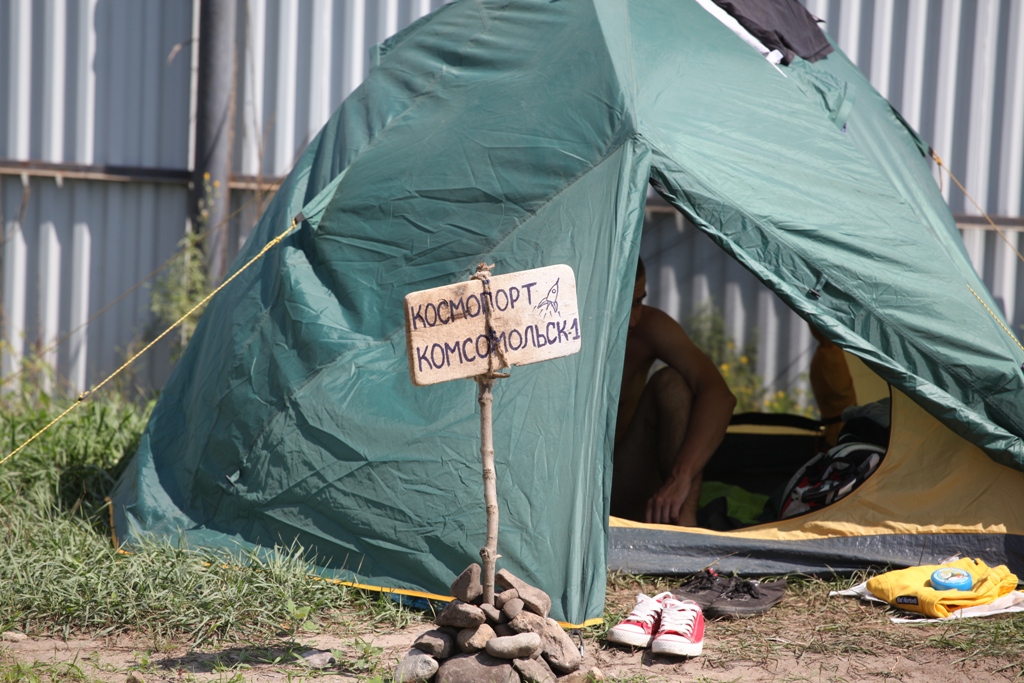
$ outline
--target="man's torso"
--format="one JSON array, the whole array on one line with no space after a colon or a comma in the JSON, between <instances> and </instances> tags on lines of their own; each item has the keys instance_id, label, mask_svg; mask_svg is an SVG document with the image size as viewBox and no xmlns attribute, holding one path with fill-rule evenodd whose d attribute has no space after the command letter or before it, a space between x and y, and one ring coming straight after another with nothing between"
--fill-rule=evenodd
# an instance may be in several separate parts
<instances>
[{"instance_id":1,"label":"man's torso","mask_svg":"<svg viewBox=\"0 0 1024 683\"><path fill-rule=\"evenodd\" d=\"M615 437L616 443L621 438L634 414L647 381L648 375L656 358L652 345L647 337L644 317L641 317L640 323L628 330L619 399Z\"/></svg>"}]
</instances>

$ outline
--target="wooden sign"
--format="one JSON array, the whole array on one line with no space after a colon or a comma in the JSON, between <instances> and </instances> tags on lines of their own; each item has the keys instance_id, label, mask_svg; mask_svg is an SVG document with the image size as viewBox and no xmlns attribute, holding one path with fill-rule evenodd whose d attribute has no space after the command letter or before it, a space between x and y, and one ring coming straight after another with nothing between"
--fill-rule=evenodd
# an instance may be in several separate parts
<instances>
[{"instance_id":1,"label":"wooden sign","mask_svg":"<svg viewBox=\"0 0 1024 683\"><path fill-rule=\"evenodd\" d=\"M412 293L405 297L405 315L410 374L414 384L423 386L460 378L472 377L512 365L522 365L574 354L579 351L581 340L574 273L567 264L492 276L486 286L481 280L474 280Z\"/></svg>"}]
</instances>

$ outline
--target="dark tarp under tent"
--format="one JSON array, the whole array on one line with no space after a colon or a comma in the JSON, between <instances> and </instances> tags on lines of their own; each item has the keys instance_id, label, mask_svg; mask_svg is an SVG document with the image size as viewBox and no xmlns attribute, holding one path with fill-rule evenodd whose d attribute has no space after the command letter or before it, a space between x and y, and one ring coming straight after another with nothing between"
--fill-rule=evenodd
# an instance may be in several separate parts
<instances>
[{"instance_id":1,"label":"dark tarp under tent","mask_svg":"<svg viewBox=\"0 0 1024 683\"><path fill-rule=\"evenodd\" d=\"M130 543L147 536L220 549L301 543L325 574L374 586L444 595L453 577L476 558L485 534L475 389L469 380L416 388L409 380L401 304L406 293L466 280L478 262L494 263L496 274L562 263L575 270L583 346L577 355L514 369L495 389L495 443L500 507L499 564L552 594L554 617L577 625L601 616L608 562L611 451L626 329L648 184L797 311L894 389L893 437L878 474L839 504L786 522L719 534L611 521L612 565L690 572L719 557L744 558L745 571L806 570L939 560L950 546L1024 571L1024 406L1024 353L970 263L929 168L926 146L838 50L813 62L795 56L784 65L714 15L710 3L676 0L452 2L377 47L373 69L304 152L242 250L236 270L301 214L299 228L213 299L157 404L138 451L112 495L118 536ZM886 484L886 464L905 468ZM934 479L914 478L915 466Z\"/></svg>"}]
</instances>

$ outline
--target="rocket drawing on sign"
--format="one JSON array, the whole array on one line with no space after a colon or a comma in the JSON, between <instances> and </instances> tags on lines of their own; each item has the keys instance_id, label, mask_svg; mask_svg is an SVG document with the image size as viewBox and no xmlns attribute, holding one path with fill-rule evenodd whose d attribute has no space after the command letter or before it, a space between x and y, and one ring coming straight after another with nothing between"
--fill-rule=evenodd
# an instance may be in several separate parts
<instances>
[{"instance_id":1,"label":"rocket drawing on sign","mask_svg":"<svg viewBox=\"0 0 1024 683\"><path fill-rule=\"evenodd\" d=\"M551 313L558 314L558 302L557 300L560 277L550 289L545 298L535 306L535 310L539 310L545 316Z\"/></svg>"}]
</instances>

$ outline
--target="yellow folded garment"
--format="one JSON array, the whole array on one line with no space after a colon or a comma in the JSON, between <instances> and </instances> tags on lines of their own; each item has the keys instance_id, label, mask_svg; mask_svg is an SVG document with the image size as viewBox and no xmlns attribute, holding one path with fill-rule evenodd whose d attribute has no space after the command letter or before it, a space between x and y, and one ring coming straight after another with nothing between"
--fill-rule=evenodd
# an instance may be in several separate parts
<instances>
[{"instance_id":1,"label":"yellow folded garment","mask_svg":"<svg viewBox=\"0 0 1024 683\"><path fill-rule=\"evenodd\" d=\"M982 561L967 558L944 564L922 566L893 571L874 577L867 582L867 587L873 595L901 609L926 615L935 618L946 618L953 612L962 608L986 604L1016 589L1018 579L1004 564L990 568ZM967 571L973 577L973 588L967 591L953 590L936 590L931 587L930 579L932 572L943 567L959 568Z\"/></svg>"}]
</instances>

